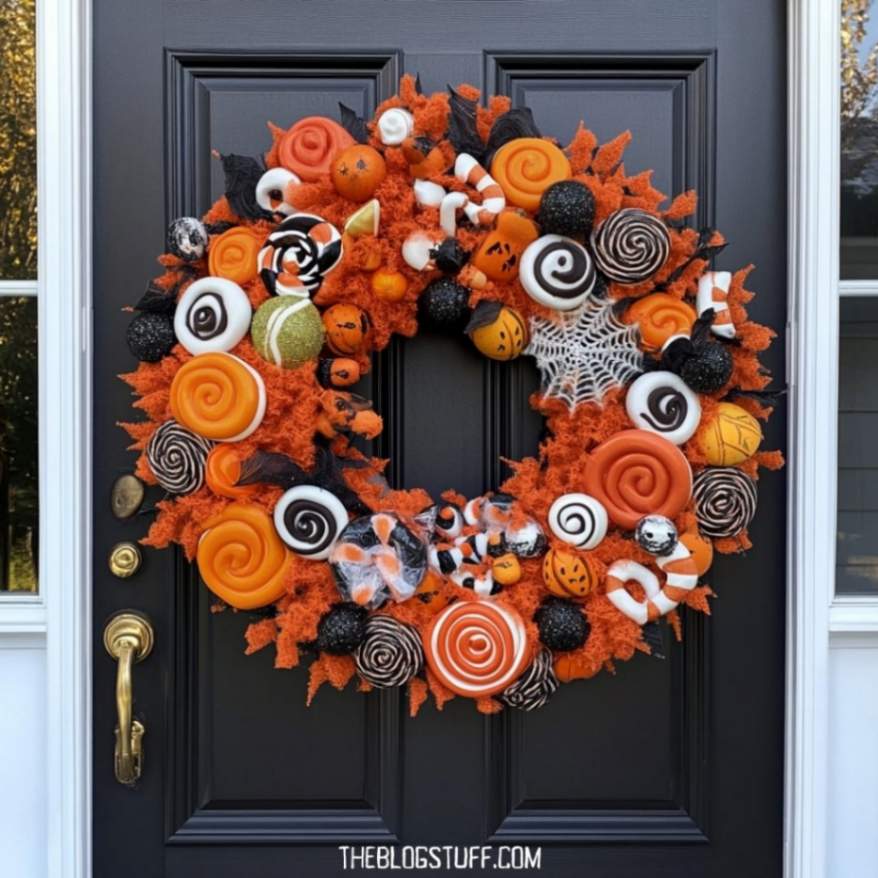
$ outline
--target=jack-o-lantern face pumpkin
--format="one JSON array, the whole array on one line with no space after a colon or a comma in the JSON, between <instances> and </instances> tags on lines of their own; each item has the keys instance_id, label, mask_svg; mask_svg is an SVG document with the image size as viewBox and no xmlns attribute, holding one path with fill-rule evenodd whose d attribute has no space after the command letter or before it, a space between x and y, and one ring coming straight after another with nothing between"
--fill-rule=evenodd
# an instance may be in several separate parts
<instances>
[{"instance_id":1,"label":"jack-o-lantern face pumpkin","mask_svg":"<svg viewBox=\"0 0 878 878\"><path fill-rule=\"evenodd\" d=\"M539 237L539 229L534 221L514 210L504 210L498 217L495 228L485 238L473 258L472 263L492 280L503 282L511 281L518 276L521 255L528 245Z\"/></svg>"},{"instance_id":2,"label":"jack-o-lantern face pumpkin","mask_svg":"<svg viewBox=\"0 0 878 878\"><path fill-rule=\"evenodd\" d=\"M504 361L513 359L522 353L528 341L528 330L523 317L515 308L491 301L482 301L476 308L466 330L477 349L482 353L492 359Z\"/></svg>"},{"instance_id":3,"label":"jack-o-lantern face pumpkin","mask_svg":"<svg viewBox=\"0 0 878 878\"><path fill-rule=\"evenodd\" d=\"M415 599L425 606L430 614L434 615L444 608L449 602L449 597L445 588L442 577L432 570L428 569L425 574L415 593Z\"/></svg>"},{"instance_id":4,"label":"jack-o-lantern face pumpkin","mask_svg":"<svg viewBox=\"0 0 878 878\"><path fill-rule=\"evenodd\" d=\"M375 149L367 145L358 144L345 149L332 161L331 178L335 189L344 197L352 201L363 202L371 198L378 187L384 179L387 171L384 157Z\"/></svg>"},{"instance_id":5,"label":"jack-o-lantern face pumpkin","mask_svg":"<svg viewBox=\"0 0 878 878\"><path fill-rule=\"evenodd\" d=\"M546 586L553 594L563 597L584 598L596 587L598 578L594 563L589 559L565 550L553 548L546 553L543 562L543 578Z\"/></svg>"},{"instance_id":6,"label":"jack-o-lantern face pumpkin","mask_svg":"<svg viewBox=\"0 0 878 878\"><path fill-rule=\"evenodd\" d=\"M330 307L323 315L323 321L326 332L326 343L334 353L341 355L348 355L364 353L368 350L370 331L371 327L368 316L361 308L350 304L337 304Z\"/></svg>"}]
</instances>

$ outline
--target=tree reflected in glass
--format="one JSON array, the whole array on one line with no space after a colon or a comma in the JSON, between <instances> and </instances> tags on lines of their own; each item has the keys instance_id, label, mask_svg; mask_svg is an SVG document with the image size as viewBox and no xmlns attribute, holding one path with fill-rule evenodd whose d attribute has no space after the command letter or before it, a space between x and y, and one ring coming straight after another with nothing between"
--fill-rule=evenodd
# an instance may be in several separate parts
<instances>
[{"instance_id":1,"label":"tree reflected in glass","mask_svg":"<svg viewBox=\"0 0 878 878\"><path fill-rule=\"evenodd\" d=\"M0 0L0 280L35 279L37 264L36 167L36 86L35 63L35 0Z\"/></svg>"},{"instance_id":2,"label":"tree reflected in glass","mask_svg":"<svg viewBox=\"0 0 878 878\"><path fill-rule=\"evenodd\" d=\"M38 528L37 335L37 301L30 297L1 297L0 302L0 589L19 591L37 591Z\"/></svg>"}]
</instances>

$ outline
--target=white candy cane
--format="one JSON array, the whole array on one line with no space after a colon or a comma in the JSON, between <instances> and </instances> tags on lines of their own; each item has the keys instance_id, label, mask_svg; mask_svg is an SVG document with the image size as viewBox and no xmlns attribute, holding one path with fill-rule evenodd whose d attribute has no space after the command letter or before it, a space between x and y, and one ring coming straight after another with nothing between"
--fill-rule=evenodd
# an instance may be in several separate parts
<instances>
[{"instance_id":1,"label":"white candy cane","mask_svg":"<svg viewBox=\"0 0 878 878\"><path fill-rule=\"evenodd\" d=\"M506 206L506 198L502 189L473 156L462 152L455 161L455 175L459 180L475 187L482 197L481 205L469 201L465 207L465 211L471 222L475 225L489 225L494 222L497 216Z\"/></svg>"},{"instance_id":2,"label":"white candy cane","mask_svg":"<svg viewBox=\"0 0 878 878\"><path fill-rule=\"evenodd\" d=\"M469 200L468 196L462 192L449 192L443 198L440 205L440 226L448 237L454 237L456 233L456 218L458 210L467 207Z\"/></svg>"},{"instance_id":3,"label":"white candy cane","mask_svg":"<svg viewBox=\"0 0 878 878\"><path fill-rule=\"evenodd\" d=\"M714 311L714 318L711 329L714 334L722 338L731 339L735 337L736 333L735 327L732 321L727 301L728 292L731 282L731 272L725 272L707 271L699 280L696 303L699 316L712 307Z\"/></svg>"}]
</instances>

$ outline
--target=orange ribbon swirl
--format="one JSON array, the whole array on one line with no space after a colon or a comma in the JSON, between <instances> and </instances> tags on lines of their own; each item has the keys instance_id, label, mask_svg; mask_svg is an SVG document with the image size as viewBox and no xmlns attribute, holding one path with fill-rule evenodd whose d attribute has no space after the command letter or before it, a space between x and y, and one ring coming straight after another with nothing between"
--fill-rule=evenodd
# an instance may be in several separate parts
<instances>
[{"instance_id":1,"label":"orange ribbon swirl","mask_svg":"<svg viewBox=\"0 0 878 878\"><path fill-rule=\"evenodd\" d=\"M284 578L291 556L275 530L270 516L259 507L241 503L233 503L208 521L198 544L197 561L200 575L210 590L230 606L245 610L266 606L284 594Z\"/></svg>"},{"instance_id":2,"label":"orange ribbon swirl","mask_svg":"<svg viewBox=\"0 0 878 878\"><path fill-rule=\"evenodd\" d=\"M671 336L679 334L688 336L691 332L696 316L695 310L685 302L667 293L653 293L633 303L628 309L625 315L625 323L638 323L641 337L644 347L650 350L660 350L664 344Z\"/></svg>"},{"instance_id":3,"label":"orange ribbon swirl","mask_svg":"<svg viewBox=\"0 0 878 878\"><path fill-rule=\"evenodd\" d=\"M692 488L692 474L688 461L679 448L657 434L642 430L626 430L612 436L596 448L588 458L585 479L585 490L605 505L611 521L623 528L631 530L644 515L653 514L674 518L688 503Z\"/></svg>"},{"instance_id":4,"label":"orange ribbon swirl","mask_svg":"<svg viewBox=\"0 0 878 878\"><path fill-rule=\"evenodd\" d=\"M501 692L519 677L528 662L528 653L525 627L517 612L500 604L484 601L460 601L449 606L433 619L424 637L425 656L430 667L442 684L459 695L474 698L487 697Z\"/></svg>"},{"instance_id":5,"label":"orange ribbon swirl","mask_svg":"<svg viewBox=\"0 0 878 878\"><path fill-rule=\"evenodd\" d=\"M215 494L233 499L243 499L257 494L261 488L255 484L241 485L236 484L241 475L241 462L237 452L231 444L220 444L213 447L207 457L205 472L205 480L208 486Z\"/></svg>"},{"instance_id":6,"label":"orange ribbon swirl","mask_svg":"<svg viewBox=\"0 0 878 878\"><path fill-rule=\"evenodd\" d=\"M245 438L259 426L265 411L266 397L264 385L258 373L237 357L226 353L212 352L195 356L183 365L174 376L170 391L170 406L174 419L197 434L209 439L224 441L235 441Z\"/></svg>"},{"instance_id":7,"label":"orange ribbon swirl","mask_svg":"<svg viewBox=\"0 0 878 878\"><path fill-rule=\"evenodd\" d=\"M538 138L517 138L507 143L496 152L491 165L491 175L501 187L510 203L533 212L538 210L542 194L547 187L571 176L571 165L561 149L549 141Z\"/></svg>"},{"instance_id":8,"label":"orange ribbon swirl","mask_svg":"<svg viewBox=\"0 0 878 878\"><path fill-rule=\"evenodd\" d=\"M341 125L329 118L320 116L310 116L299 120L282 136L278 144L278 159L281 165L294 173L304 181L313 182L330 173L331 162L340 151L354 144L354 139Z\"/></svg>"},{"instance_id":9,"label":"orange ribbon swirl","mask_svg":"<svg viewBox=\"0 0 878 878\"><path fill-rule=\"evenodd\" d=\"M257 272L258 255L263 243L263 237L246 226L235 226L210 241L208 255L208 263L210 275L229 279L240 285L245 284L256 276Z\"/></svg>"}]
</instances>

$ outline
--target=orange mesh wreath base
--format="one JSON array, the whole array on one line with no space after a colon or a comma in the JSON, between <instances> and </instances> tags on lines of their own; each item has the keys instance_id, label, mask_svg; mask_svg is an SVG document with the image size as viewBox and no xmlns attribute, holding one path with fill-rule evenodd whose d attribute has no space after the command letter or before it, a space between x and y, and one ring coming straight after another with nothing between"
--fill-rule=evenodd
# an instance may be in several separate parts
<instances>
[{"instance_id":1,"label":"orange mesh wreath base","mask_svg":"<svg viewBox=\"0 0 878 878\"><path fill-rule=\"evenodd\" d=\"M775 334L747 317L749 265L731 273L710 268L726 246L719 231L689 228L697 197L688 191L670 201L652 186L650 171L629 175L622 161L630 132L603 145L581 124L567 144L542 135L530 112L494 95L483 104L471 85L428 96L406 75L397 94L365 120L341 106L338 120L315 116L269 127L271 143L263 158L223 155L227 191L202 218L180 218L170 226L161 272L136 306L127 341L140 365L122 377L134 392L140 417L123 425L137 454L136 475L163 493L144 543L159 549L178 542L222 605L260 613L246 630L246 652L274 648L276 668L291 668L310 657L309 704L321 686L405 687L413 716L430 695L439 709L452 697L469 697L481 712L542 707L561 683L593 676L654 647L665 624L680 638L680 613L708 612L713 553L737 553L752 545L759 471L782 466L781 454L762 449L762 424L772 412L770 377L758 360ZM363 457L351 440L381 433L381 414L350 390L395 334L412 338L425 323L435 332L464 333L483 355L504 363L523 355L535 357L542 383L530 402L546 420L547 434L534 457L508 462L512 475L492 494L474 498L390 488L383 474L387 461Z\"/></svg>"}]
</instances>

